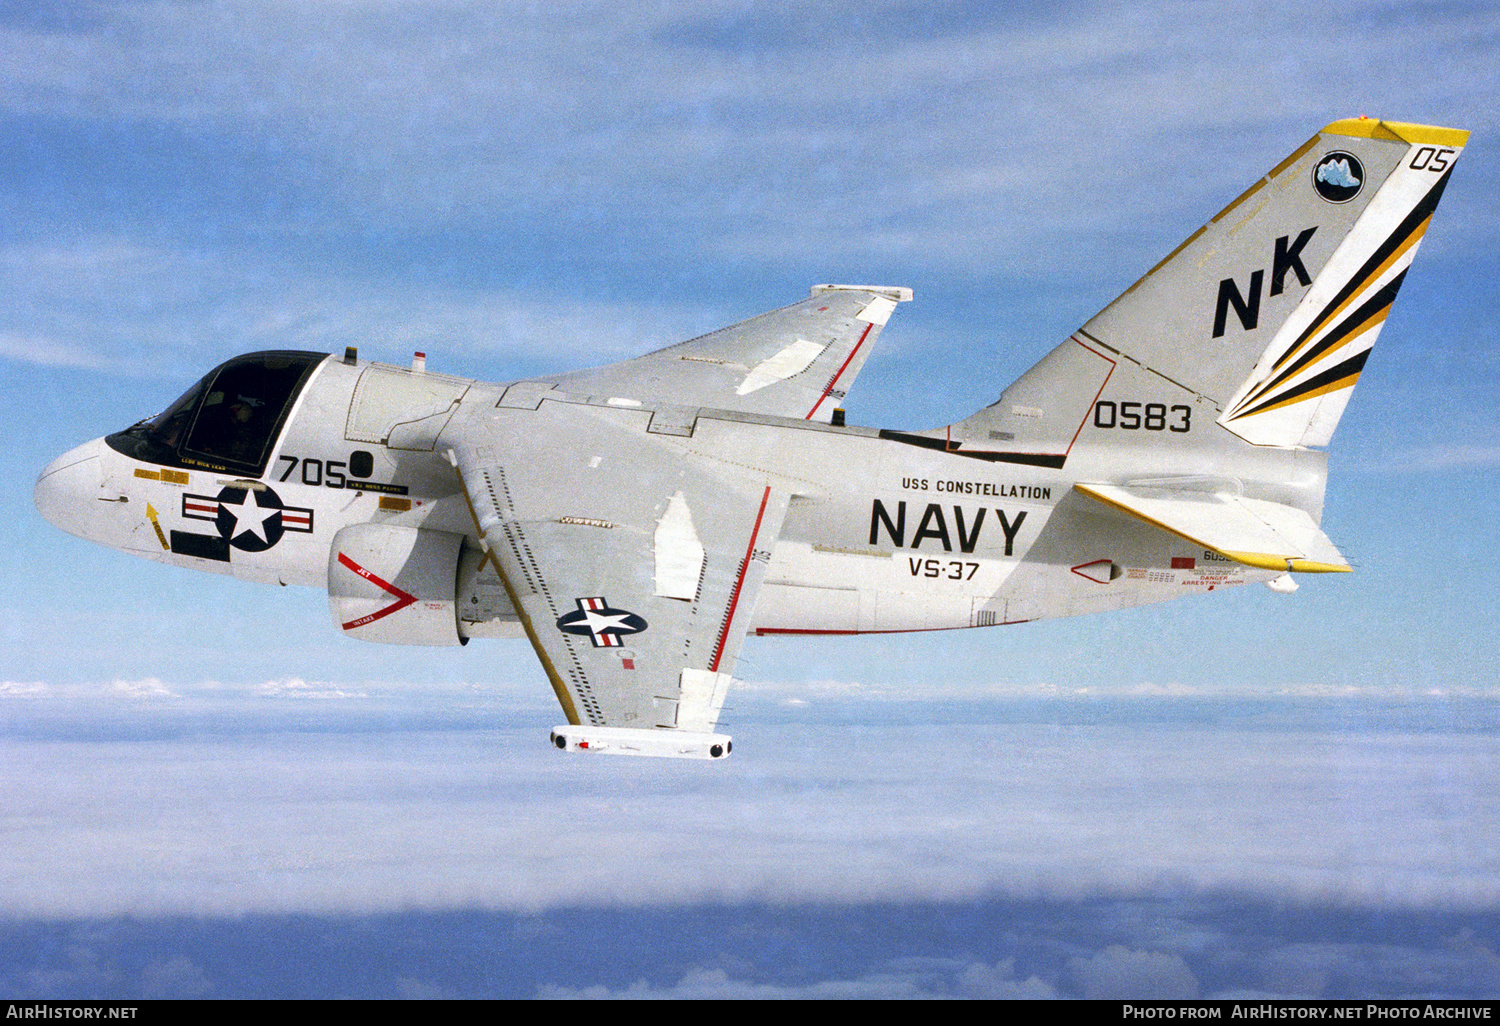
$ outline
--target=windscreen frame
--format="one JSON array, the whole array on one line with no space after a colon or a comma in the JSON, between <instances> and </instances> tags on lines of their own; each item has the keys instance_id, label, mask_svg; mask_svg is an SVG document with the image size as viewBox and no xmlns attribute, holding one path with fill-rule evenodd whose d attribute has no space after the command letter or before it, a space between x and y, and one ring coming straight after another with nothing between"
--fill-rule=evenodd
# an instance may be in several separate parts
<instances>
[{"instance_id":1,"label":"windscreen frame","mask_svg":"<svg viewBox=\"0 0 1500 1026\"><path fill-rule=\"evenodd\" d=\"M292 411L313 372L328 358L328 354L306 351L263 351L243 355L222 363L189 388L162 413L105 438L110 447L140 461L166 466L207 469L255 479L263 475ZM249 428L229 424L234 417L242 417Z\"/></svg>"}]
</instances>

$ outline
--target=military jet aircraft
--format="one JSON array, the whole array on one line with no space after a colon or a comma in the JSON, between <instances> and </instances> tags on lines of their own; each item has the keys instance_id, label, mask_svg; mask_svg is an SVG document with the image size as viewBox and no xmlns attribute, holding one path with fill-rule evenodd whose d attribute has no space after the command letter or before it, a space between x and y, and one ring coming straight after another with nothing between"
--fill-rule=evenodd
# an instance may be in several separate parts
<instances>
[{"instance_id":1,"label":"military jet aircraft","mask_svg":"<svg viewBox=\"0 0 1500 1026\"><path fill-rule=\"evenodd\" d=\"M983 409L938 430L881 430L845 425L840 404L907 288L818 284L808 299L685 343L606 367L493 385L426 371L421 353L408 368L304 351L256 352L217 366L159 415L66 453L42 472L34 499L49 521L78 536L166 563L258 580L326 588L334 623L350 637L394 644L457 645L475 638L527 637L568 719L551 737L562 750L718 759L732 750L716 723L746 634L856 634L980 627L1111 610L1259 581L1289 592L1295 575L1351 569L1320 528L1329 442L1469 134L1460 130L1360 119L1328 124Z\"/></svg>"}]
</instances>

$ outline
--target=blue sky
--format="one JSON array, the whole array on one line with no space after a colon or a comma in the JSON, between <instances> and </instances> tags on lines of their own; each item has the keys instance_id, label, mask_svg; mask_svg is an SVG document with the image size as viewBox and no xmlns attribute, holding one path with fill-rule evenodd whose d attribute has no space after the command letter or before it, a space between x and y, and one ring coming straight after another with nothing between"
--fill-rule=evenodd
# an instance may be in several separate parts
<instances>
[{"instance_id":1,"label":"blue sky","mask_svg":"<svg viewBox=\"0 0 1500 1026\"><path fill-rule=\"evenodd\" d=\"M1229 898L1398 918L1456 968L1446 978L1494 994L1496 790L1493 524L1500 522L1496 300L1500 14L1476 4L1177 5L816 4L512 5L415 2L0 3L0 375L13 441L0 455L11 542L1 558L0 760L16 769L1 788L0 912L14 928L104 935L132 916L162 957L98 976L119 989L235 994L251 986L172 946L171 917L318 916L321 929L415 913L440 938L445 915L563 917L580 909L711 917L715 903L750 906L834 902L850 916L910 899L1020 916L1018 901L1157 902L1173 916L1202 901L1217 940L1194 944L1135 928L1079 936L1060 961L1016 950L922 951L949 967L915 991L964 993L962 979L1082 995L1095 965L1203 992L1314 992L1380 936L1282 937L1276 961L1221 977ZM366 647L337 635L319 592L265 588L133 560L61 535L33 511L31 482L53 455L158 411L214 363L254 348L359 349L396 364L422 348L434 369L493 381L627 357L798 299L814 281L869 281L914 286L847 404L853 423L928 428L978 408L1324 123L1357 114L1468 128L1473 137L1334 441L1325 528L1360 571L1279 597L1259 588L1099 618L890 640L751 640L732 707L737 757L715 772L559 759L539 743L559 713L524 643L435 652ZM814 987L902 975L886 963L829 965L827 979L792 978L785 960L736 952L685 956L642 986ZM0 982L28 995L76 963L38 964L15 939ZM515 985L555 993L628 991L638 977L538 977ZM711 829L719 869L662 870L692 863L698 829ZM439 992L480 993L474 979L427 980L393 971Z\"/></svg>"}]
</instances>

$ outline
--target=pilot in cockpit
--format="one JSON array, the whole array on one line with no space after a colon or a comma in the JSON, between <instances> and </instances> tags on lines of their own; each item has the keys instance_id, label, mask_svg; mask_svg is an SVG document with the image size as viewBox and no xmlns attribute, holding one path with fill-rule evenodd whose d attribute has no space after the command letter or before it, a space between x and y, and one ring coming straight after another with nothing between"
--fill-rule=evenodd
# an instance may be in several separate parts
<instances>
[{"instance_id":1,"label":"pilot in cockpit","mask_svg":"<svg viewBox=\"0 0 1500 1026\"><path fill-rule=\"evenodd\" d=\"M236 394L233 401L226 402L226 392L214 391L206 397L194 436L195 446L223 459L241 460L257 456L262 445L264 433L256 422L258 410L266 405L265 401L258 398Z\"/></svg>"}]
</instances>

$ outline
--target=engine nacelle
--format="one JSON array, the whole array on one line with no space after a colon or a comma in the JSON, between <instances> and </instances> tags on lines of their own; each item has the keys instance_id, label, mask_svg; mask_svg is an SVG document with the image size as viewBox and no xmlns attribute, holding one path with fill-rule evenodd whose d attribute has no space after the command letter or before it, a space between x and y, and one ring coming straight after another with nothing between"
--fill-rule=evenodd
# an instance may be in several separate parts
<instances>
[{"instance_id":1,"label":"engine nacelle","mask_svg":"<svg viewBox=\"0 0 1500 1026\"><path fill-rule=\"evenodd\" d=\"M347 526L336 533L329 555L328 584L330 610L336 623L349 636L373 642L414 645L455 645L467 642L460 634L457 601L462 535L396 525L367 523Z\"/></svg>"}]
</instances>

